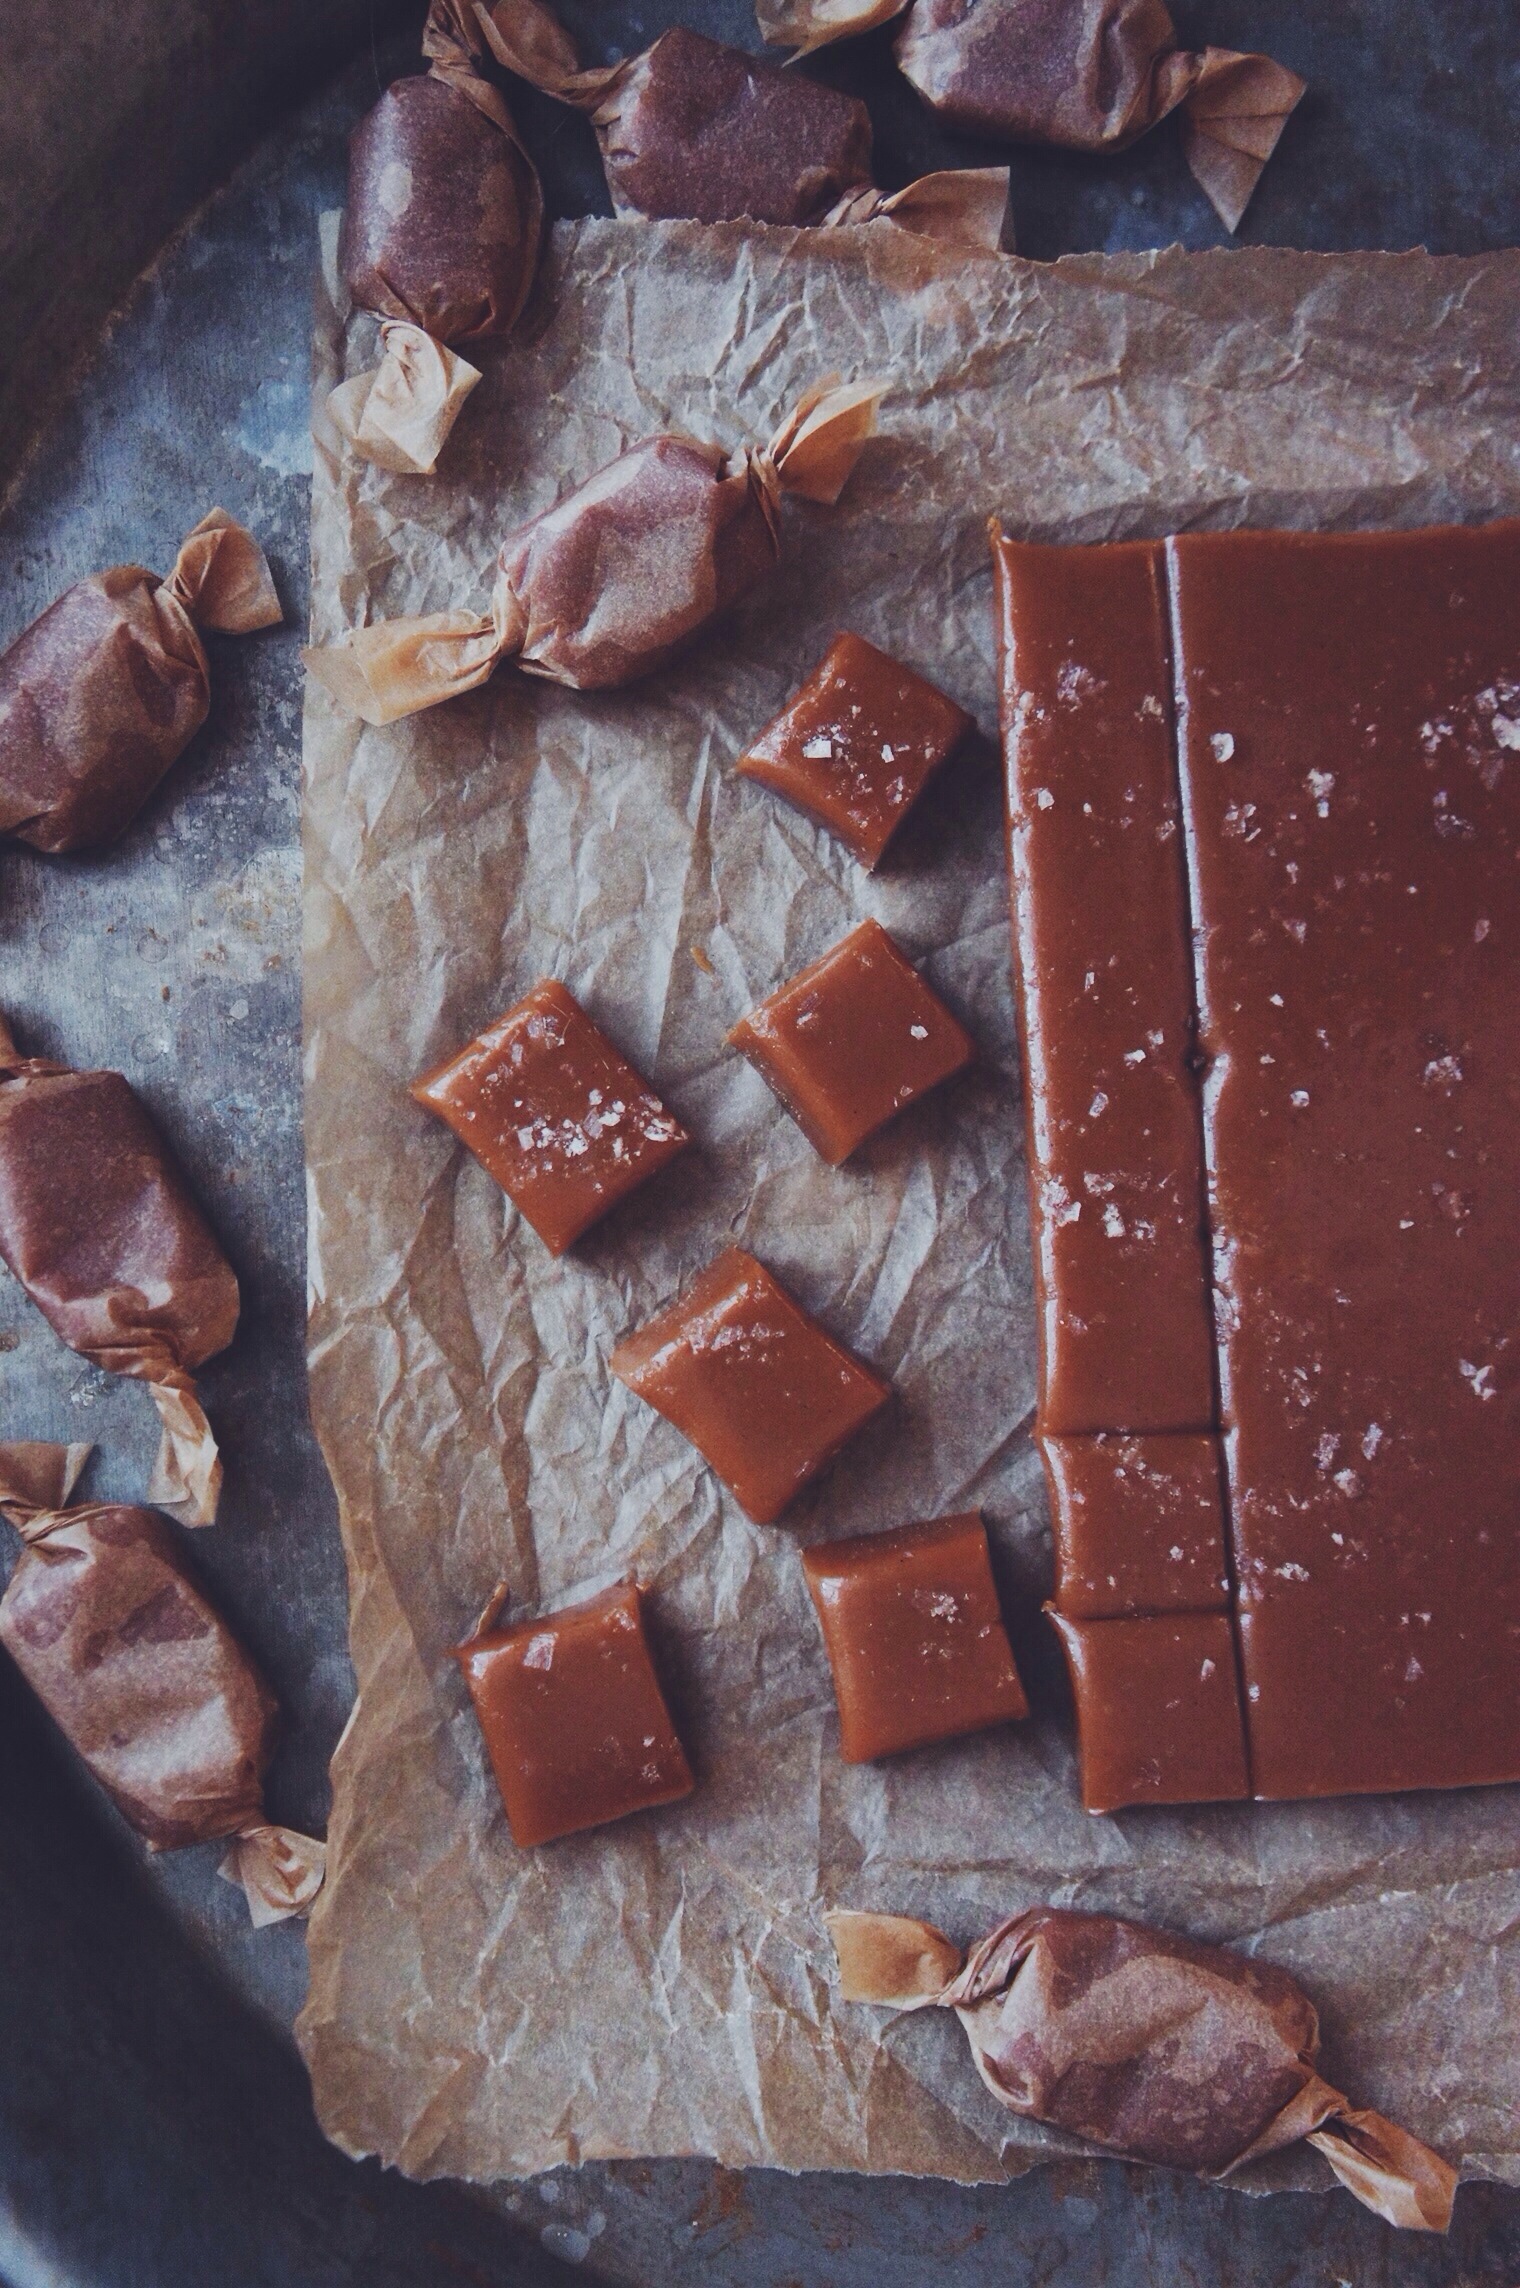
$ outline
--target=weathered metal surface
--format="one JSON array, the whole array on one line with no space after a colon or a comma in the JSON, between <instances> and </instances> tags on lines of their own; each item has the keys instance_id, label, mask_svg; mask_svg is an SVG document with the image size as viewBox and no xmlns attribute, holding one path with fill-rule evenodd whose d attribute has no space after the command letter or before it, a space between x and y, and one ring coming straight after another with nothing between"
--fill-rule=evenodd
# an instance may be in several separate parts
<instances>
[{"instance_id":1,"label":"weathered metal surface","mask_svg":"<svg viewBox=\"0 0 1520 2288\"><path fill-rule=\"evenodd\" d=\"M1143 2283L1495 2283L1520 2279L1520 2195L1466 2191L1449 2244L1400 2239L1336 2195L1258 2201L1103 2163L1040 2172L1007 2189L726 2173L699 2162L568 2171L483 2204L440 2187L414 2188L341 2160L316 2135L287 2038L305 1967L297 1928L252 1933L209 1848L142 1864L6 1671L0 1678L0 1920L8 1950L0 2013L0 2273L12 2281L182 2288L215 2277L258 2284L547 2279L555 2256L611 2281L853 2288L856 2282L1138 2287ZM202 1382L229 1464L223 1523L193 1544L204 1577L266 1665L289 1716L269 1795L276 1817L321 1822L327 1759L349 1705L344 1593L332 1499L306 1423L299 1055L299 632L305 620L308 318L317 213L341 202L345 130L413 51L377 38L342 80L294 113L139 284L51 425L0 526L0 643L74 577L124 557L167 568L183 532L217 502L264 537L290 618L283 632L215 646L211 722L122 845L104 859L58 862L0 849L0 1001L29 1047L127 1070L174 1139L236 1263L246 1293L243 1332ZM1405 0L1285 10L1220 0L1176 10L1187 37L1268 47L1311 79L1242 236L1305 246L1412 245L1467 252L1514 237L1520 217L1515 45L1487 0L1427 12ZM1022 153L1013 167L1021 246L1032 255L1222 237L1165 129L1115 163ZM83 1366L0 1276L0 1418L7 1433L97 1439L99 1491L140 1492L157 1434L145 1393ZM880 35L813 67L872 100L883 180L990 153L943 139L892 70ZM538 97L520 105L559 211L604 204L588 127ZM566 5L591 58L642 44L675 15L754 45L746 0L653 11ZM80 122L62 52L36 46L25 106L0 96L39 151ZM121 197L199 189L208 160L140 146L125 165ZM214 0L155 12L215 71ZM260 17L279 61L302 53L291 10L269 6ZM172 145L185 103L152 114ZM258 104L280 76L267 58Z\"/></svg>"}]
</instances>

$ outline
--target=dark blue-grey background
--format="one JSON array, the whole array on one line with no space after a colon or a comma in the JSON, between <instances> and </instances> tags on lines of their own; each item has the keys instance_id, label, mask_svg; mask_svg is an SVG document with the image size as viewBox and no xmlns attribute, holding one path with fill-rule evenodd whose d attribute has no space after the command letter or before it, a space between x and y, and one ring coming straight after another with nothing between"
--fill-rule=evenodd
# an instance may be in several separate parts
<instances>
[{"instance_id":1,"label":"dark blue-grey background","mask_svg":"<svg viewBox=\"0 0 1520 2288\"><path fill-rule=\"evenodd\" d=\"M66 16L0 0L0 480L15 478L0 526L0 644L72 579L120 558L167 568L182 534L216 501L265 537L290 620L282 633L216 646L212 721L124 842L104 859L71 863L0 851L0 1000L28 1048L126 1069L176 1143L237 1263L246 1303L238 1341L203 1377L229 1466L223 1521L192 1556L270 1673L289 1716L269 1792L276 1817L321 1823L327 1760L349 1704L342 1569L332 1499L305 1420L299 1034L299 672L295 645L306 614L308 308L318 212L341 203L345 133L389 77L414 66L416 18L343 0L80 0ZM672 2285L1115 2288L1181 2281L1282 2288L1520 2282L1520 2195L1470 2187L1446 2244L1391 2234L1340 2195L1253 2200L1105 2162L1052 2168L1006 2189L717 2172L705 2163L589 2167L485 2198L352 2165L320 2142L288 2035L304 1972L298 1928L253 1934L209 1847L145 1865L5 1665L0 1668L0 2277L14 2288L324 2288L589 2277ZM1268 49L1311 82L1239 234L1245 243L1476 251L1515 240L1520 212L1520 28L1512 0L1199 0L1175 12L1187 40ZM1224 240L1166 126L1114 162L1032 151L1011 155L1018 245L1026 256ZM140 1492L156 1435L146 1397L68 1354L0 1274L0 1426L5 1434L97 1439L96 1491ZM942 136L894 70L881 33L808 67L871 102L881 181L1009 155ZM636 49L676 19L758 46L744 0L566 1L589 62ZM557 213L607 207L589 127L522 90L517 105Z\"/></svg>"}]
</instances>

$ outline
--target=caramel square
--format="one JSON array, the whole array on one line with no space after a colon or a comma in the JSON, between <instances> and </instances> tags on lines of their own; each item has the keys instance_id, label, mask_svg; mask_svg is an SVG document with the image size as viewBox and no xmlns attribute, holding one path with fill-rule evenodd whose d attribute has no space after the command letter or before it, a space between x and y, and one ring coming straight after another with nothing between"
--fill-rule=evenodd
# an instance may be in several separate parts
<instances>
[{"instance_id":1,"label":"caramel square","mask_svg":"<svg viewBox=\"0 0 1520 2288\"><path fill-rule=\"evenodd\" d=\"M824 1636L839 1710L841 1757L848 1763L864 1762L1028 1716L1028 1708L1002 1619L982 1519L975 1512L811 1548L802 1555L804 1572Z\"/></svg>"},{"instance_id":2,"label":"caramel square","mask_svg":"<svg viewBox=\"0 0 1520 2288\"><path fill-rule=\"evenodd\" d=\"M1235 1647L1228 1615L1209 1613L1078 1621L1050 1611L1064 1643L1076 1704L1084 1808L1101 1813L1132 1805L1239 1800L1250 1793Z\"/></svg>"},{"instance_id":3,"label":"caramel square","mask_svg":"<svg viewBox=\"0 0 1520 2288\"><path fill-rule=\"evenodd\" d=\"M761 1263L740 1248L728 1248L681 1295L616 1348L609 1363L616 1377L674 1424L690 1440L756 1523L770 1523L858 1430L888 1403L890 1387L858 1363L788 1296Z\"/></svg>"},{"instance_id":4,"label":"caramel square","mask_svg":"<svg viewBox=\"0 0 1520 2288\"><path fill-rule=\"evenodd\" d=\"M529 1847L680 1799L693 1790L693 1776L660 1687L648 1646L639 1589L623 1584L544 1617L488 1631L459 1647L457 1655L473 1702L516 1844Z\"/></svg>"},{"instance_id":5,"label":"caramel square","mask_svg":"<svg viewBox=\"0 0 1520 2288\"><path fill-rule=\"evenodd\" d=\"M858 636L842 632L808 681L737 762L740 774L763 784L827 828L868 868L875 868L905 817L971 727L972 717L932 684Z\"/></svg>"},{"instance_id":6,"label":"caramel square","mask_svg":"<svg viewBox=\"0 0 1520 2288\"><path fill-rule=\"evenodd\" d=\"M492 1176L554 1255L561 1254L596 1221L687 1146L688 1136L651 1089L557 980L545 979L461 1051L411 1086L414 1099L446 1122Z\"/></svg>"},{"instance_id":7,"label":"caramel square","mask_svg":"<svg viewBox=\"0 0 1520 2288\"><path fill-rule=\"evenodd\" d=\"M1064 1615L1079 1618L1115 1617L1176 1610L1224 1610L1230 1604L1219 1440L1212 1434L1107 1435L1042 1438L1041 1444L1051 1495L1057 1564L1055 1603Z\"/></svg>"},{"instance_id":8,"label":"caramel square","mask_svg":"<svg viewBox=\"0 0 1520 2288\"><path fill-rule=\"evenodd\" d=\"M910 964L880 924L868 919L734 1026L726 1038L757 1070L825 1161L838 1166L876 1129L971 1062L976 1051L969 1035Z\"/></svg>"}]
</instances>

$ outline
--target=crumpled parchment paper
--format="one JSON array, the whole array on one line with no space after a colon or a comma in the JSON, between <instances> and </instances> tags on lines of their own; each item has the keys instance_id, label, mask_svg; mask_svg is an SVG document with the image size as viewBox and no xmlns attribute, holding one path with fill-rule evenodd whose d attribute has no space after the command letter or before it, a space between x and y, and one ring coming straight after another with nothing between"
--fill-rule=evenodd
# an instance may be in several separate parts
<instances>
[{"instance_id":1,"label":"crumpled parchment paper","mask_svg":"<svg viewBox=\"0 0 1520 2288\"><path fill-rule=\"evenodd\" d=\"M819 371L890 378L882 425L838 510L788 503L782 565L721 630L652 682L591 697L513 677L385 730L352 722L316 688L307 695L306 951L313 1409L343 1509L360 1699L336 1759L329 1878L311 1924L312 1990L299 2032L328 2134L416 2174L495 2178L594 2155L710 2153L723 2161L997 2177L1071 2144L999 2111L942 2013L888 2021L831 1999L826 1905L924 1915L964 1942L1025 1903L1100 1907L1246 1947L1291 1970L1322 2010L1327 2073L1467 2167L1520 2181L1516 1791L1083 1815L1058 1664L1034 1610L1050 1573L1044 1496L1029 1434L1034 1342L998 782L987 748L960 757L876 877L730 767L844 624L897 653L995 725L987 516L1028 537L1094 540L1196 524L1405 525L1520 510L1520 387L1512 347L1520 258L1156 253L1036 264L947 253L888 225L834 233L593 220L556 229L539 296L513 343L489 350L441 478L412 481L336 455L320 415L313 532L317 641L367 617L484 605L495 544L624 446L669 425L735 445L766 430ZM682 1805L532 1853L514 1850L450 1651L503 1573L527 1609L633 1571L648 1585L658 1650L699 1781ZM675 1431L609 1378L610 1347L731 1239L746 1245L899 1392L896 1420L840 1462L780 1529L751 1526ZM552 1262L481 1170L407 1099L406 1085L548 971L563 977L694 1132L697 1149L564 1260ZM796 1544L978 1506L986 1512L1034 1720L877 1766L845 1768ZM979 1039L982 1064L831 1172L721 1037L735 1017L869 912L888 925ZM322 324L316 396L373 357L372 321Z\"/></svg>"}]
</instances>

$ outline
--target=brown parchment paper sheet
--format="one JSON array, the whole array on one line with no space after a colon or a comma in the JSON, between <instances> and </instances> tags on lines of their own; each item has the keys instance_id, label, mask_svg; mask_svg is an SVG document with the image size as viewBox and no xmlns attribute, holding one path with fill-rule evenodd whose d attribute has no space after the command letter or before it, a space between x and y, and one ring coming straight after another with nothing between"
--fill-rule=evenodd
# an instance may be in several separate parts
<instances>
[{"instance_id":1,"label":"brown parchment paper sheet","mask_svg":"<svg viewBox=\"0 0 1520 2288\"><path fill-rule=\"evenodd\" d=\"M343 1510L360 1699L336 1760L329 1880L311 1922L311 1997L299 2030L328 2134L416 2173L491 2179L590 2156L707 2153L727 2162L998 2176L1067 2146L1000 2111L970 2070L957 2026L831 2003L824 1904L922 1914L966 1940L1037 1900L1113 1910L1263 1949L1318 1999L1336 2082L1474 2169L1520 2181L1516 1791L1085 1817L1059 1687L1034 1609L1049 1574L1044 1497L1029 1436L1034 1338L998 788L989 750L959 760L878 878L730 767L843 623L888 646L995 726L987 515L1030 537L1090 540L1200 524L1380 525L1520 512L1519 259L1172 252L1035 264L951 254L887 226L835 234L597 220L559 227L520 338L492 348L435 480L336 459L319 415L313 534L316 639L358 619L486 603L498 540L623 447L665 425L735 444L765 438L801 389L827 370L891 381L883 425L837 512L788 504L781 571L676 670L627 692L587 697L503 672L485 690L382 731L349 721L313 686L306 707L306 978L313 1408ZM504 1573L525 1603L553 1602L633 1568L652 1591L657 1641L700 1782L685 1804L536 1852L514 1850L449 1651ZM732 1238L756 1250L831 1329L895 1382L901 1404L778 1530L749 1525L677 1434L608 1378L608 1348ZM879 1766L845 1769L796 1543L977 1506L987 1513L1037 1720ZM699 1149L558 1264L404 1087L546 971L562 976L671 1102ZM869 912L896 932L983 1045L982 1066L830 1172L721 1037L735 1016ZM371 320L322 322L316 394L373 359Z\"/></svg>"}]
</instances>

